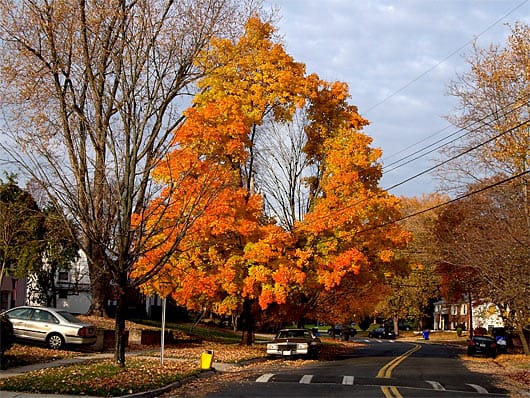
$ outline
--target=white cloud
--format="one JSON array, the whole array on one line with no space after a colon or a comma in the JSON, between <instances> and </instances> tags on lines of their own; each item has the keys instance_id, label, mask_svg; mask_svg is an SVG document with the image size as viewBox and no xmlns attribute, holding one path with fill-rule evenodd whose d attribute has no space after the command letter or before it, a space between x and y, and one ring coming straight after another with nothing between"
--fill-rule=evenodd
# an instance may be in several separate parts
<instances>
[{"instance_id":1,"label":"white cloud","mask_svg":"<svg viewBox=\"0 0 530 398\"><path fill-rule=\"evenodd\" d=\"M326 80L340 80L349 83L352 101L371 122L366 131L374 137L374 145L382 147L385 157L427 137L447 124L442 116L452 112L454 100L446 95L446 86L457 74L467 69L462 55L469 51L469 47L458 50L478 35L479 45L486 46L493 42L503 44L510 30L504 24L520 20L528 21L530 17L530 4L525 4L499 23L493 23L520 4L521 0L490 1L386 0L377 1L355 0L268 0L270 4L278 5L282 15L278 32L283 35L287 51L298 61L306 64L308 73L316 73ZM435 183L426 177L400 186L397 194L412 195L435 190ZM397 177L385 176L384 181L398 182L405 179L402 169ZM429 161L425 160L414 165L416 171L430 167ZM455 55L443 60L456 51Z\"/></svg>"}]
</instances>

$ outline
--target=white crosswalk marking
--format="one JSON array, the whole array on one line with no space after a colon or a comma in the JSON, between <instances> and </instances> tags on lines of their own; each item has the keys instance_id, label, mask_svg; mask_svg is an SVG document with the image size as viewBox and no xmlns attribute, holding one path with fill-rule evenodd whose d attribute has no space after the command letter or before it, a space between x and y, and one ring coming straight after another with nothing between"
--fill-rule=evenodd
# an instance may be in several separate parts
<instances>
[{"instance_id":1,"label":"white crosswalk marking","mask_svg":"<svg viewBox=\"0 0 530 398\"><path fill-rule=\"evenodd\" d=\"M343 376L342 384L345 385L353 385L354 383L354 376Z\"/></svg>"},{"instance_id":2,"label":"white crosswalk marking","mask_svg":"<svg viewBox=\"0 0 530 398\"><path fill-rule=\"evenodd\" d=\"M257 378L256 381L258 383L269 383L276 374L272 373L265 373ZM447 391L445 387L439 382L430 380L424 381L430 385L431 385L432 389L438 391ZM476 384L466 383L466 385L474 389L477 393L482 394L489 394L486 388ZM349 375L345 375L347 376L342 376L341 383L343 385L354 385L355 376ZM303 375L299 380L298 384L311 384L314 377L311 373L307 375ZM278 379L273 381L279 381ZM338 379L336 382L339 383Z\"/></svg>"},{"instance_id":3,"label":"white crosswalk marking","mask_svg":"<svg viewBox=\"0 0 530 398\"><path fill-rule=\"evenodd\" d=\"M430 381L426 380L426 382L432 386L434 390L442 391L446 389L438 382L436 381Z\"/></svg>"},{"instance_id":4,"label":"white crosswalk marking","mask_svg":"<svg viewBox=\"0 0 530 398\"><path fill-rule=\"evenodd\" d=\"M488 392L484 387L474 384L466 383L466 384L474 389L479 393L484 394L488 394Z\"/></svg>"},{"instance_id":5,"label":"white crosswalk marking","mask_svg":"<svg viewBox=\"0 0 530 398\"><path fill-rule=\"evenodd\" d=\"M275 375L271 373L267 373L262 375L256 380L256 382L261 383L266 383Z\"/></svg>"},{"instance_id":6,"label":"white crosswalk marking","mask_svg":"<svg viewBox=\"0 0 530 398\"><path fill-rule=\"evenodd\" d=\"M313 375L305 375L300 379L299 383L302 384L310 384L313 377Z\"/></svg>"}]
</instances>

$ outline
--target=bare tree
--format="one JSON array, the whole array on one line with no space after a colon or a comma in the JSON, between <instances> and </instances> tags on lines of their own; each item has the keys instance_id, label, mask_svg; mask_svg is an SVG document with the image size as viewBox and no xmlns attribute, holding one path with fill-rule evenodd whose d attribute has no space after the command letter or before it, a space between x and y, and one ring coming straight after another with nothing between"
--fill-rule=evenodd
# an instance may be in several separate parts
<instances>
[{"instance_id":1,"label":"bare tree","mask_svg":"<svg viewBox=\"0 0 530 398\"><path fill-rule=\"evenodd\" d=\"M296 221L300 221L309 209L309 193L304 178L309 175L310 165L307 156L303 150L307 138L304 128L307 122L303 113L299 112L295 116L292 122L279 124L271 120L266 125L261 132L257 140L256 151L257 164L256 185L260 192L264 195L266 202L266 213L277 220L279 224L287 230L292 231Z\"/></svg>"},{"instance_id":2,"label":"bare tree","mask_svg":"<svg viewBox=\"0 0 530 398\"><path fill-rule=\"evenodd\" d=\"M466 59L469 65L469 71L458 76L448 86L449 94L455 96L460 103L455 113L447 118L462 130L461 139L443 147L442 154L443 159L457 157L455 161L448 162L442 167L441 178L446 188L467 191L467 184L473 184L499 173L514 175L527 170L529 162L530 133L528 127L530 111L529 101L530 95L530 84L527 71L530 65L527 54L530 48L530 27L523 24L516 24L512 29L512 34L509 38L505 47L492 45L488 48L474 47L470 55Z\"/></svg>"},{"instance_id":3,"label":"bare tree","mask_svg":"<svg viewBox=\"0 0 530 398\"><path fill-rule=\"evenodd\" d=\"M445 163L440 176L446 189L468 192L477 187L483 187L487 181L501 181L507 178L514 178L515 185L501 184L492 194L491 200L480 202L484 207L477 206L470 208L476 220L488 213L492 217L498 206L514 209L516 197L521 206L516 219L511 216L490 224L489 239L482 238L474 240L479 235L461 236L461 244L476 246L474 252L482 254L464 259L470 263L459 262L462 266L475 265L477 260L481 259L484 273L512 266L512 255L505 249L510 247L515 251L522 246L514 240L514 236L501 228L503 224L513 231L517 230L521 241L527 245L526 239L530 234L530 180L526 177L530 166L530 105L530 82L528 72L530 65L528 54L530 47L530 27L523 23L515 23L505 46L493 45L487 48L475 47L468 57L469 71L458 76L449 86L449 92L458 99L460 105L455 115L449 119L464 132L460 139L445 147L441 157L454 160ZM520 258L518 266L507 274L511 277L517 276L510 284L524 286L529 264L527 255ZM483 276L492 279L488 285L490 289L497 290L498 282L492 283L498 273ZM474 195L472 200L478 201L478 196ZM477 225L475 232L481 231ZM512 237L510 243L506 237ZM523 297L529 297L527 291ZM466 249L467 254L472 249Z\"/></svg>"},{"instance_id":4,"label":"bare tree","mask_svg":"<svg viewBox=\"0 0 530 398\"><path fill-rule=\"evenodd\" d=\"M110 284L114 285L117 301L115 362L125 365L125 291L130 286L142 283L158 271L159 263L141 280L129 281L128 273L138 257L144 254L145 231L156 233L155 223L163 219L161 210L156 212L156 219L151 219L144 209L159 193L160 187L150 179L151 172L169 150L173 131L183 119L182 110L188 103L187 96L199 74L195 62L199 53L207 49L210 38L217 36L230 37L240 32L249 15L259 9L259 1L215 0L109 0L95 2L87 0L50 0L18 1L0 0L1 63L2 67L1 105L4 112L4 133L8 137L2 146L16 165L44 187L55 205L65 208L81 232L80 245L87 255L93 287L93 312L103 315Z\"/></svg>"},{"instance_id":5,"label":"bare tree","mask_svg":"<svg viewBox=\"0 0 530 398\"><path fill-rule=\"evenodd\" d=\"M511 326L519 333L526 354L530 354L523 329L527 324L530 313L530 304L528 300L530 289L530 238L527 231L525 219L526 206L522 198L521 185L529 183L520 179L490 188L453 204L445 209L440 220L438 242L445 265L452 274L461 276L458 282L470 284L463 291L471 289L475 295L479 294L481 299L488 299L497 304L501 310L507 326Z\"/></svg>"}]
</instances>

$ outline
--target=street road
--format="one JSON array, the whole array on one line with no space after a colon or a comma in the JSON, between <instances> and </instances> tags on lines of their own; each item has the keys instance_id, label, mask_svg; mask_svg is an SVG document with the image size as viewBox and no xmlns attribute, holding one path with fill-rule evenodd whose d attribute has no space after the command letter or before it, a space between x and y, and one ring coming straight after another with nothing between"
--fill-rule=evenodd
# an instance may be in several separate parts
<instances>
[{"instance_id":1,"label":"street road","mask_svg":"<svg viewBox=\"0 0 530 398\"><path fill-rule=\"evenodd\" d=\"M351 355L332 361L322 361L302 367L294 367L290 370L283 368L277 372L264 373L229 385L220 391L206 395L211 398L232 397L362 397L404 398L409 397L450 397L454 398L465 397L507 397L507 391L496 388L487 376L470 372L463 365L458 357L458 348L439 344L421 343L410 343L370 339L363 342L364 346L355 348Z\"/></svg>"}]
</instances>

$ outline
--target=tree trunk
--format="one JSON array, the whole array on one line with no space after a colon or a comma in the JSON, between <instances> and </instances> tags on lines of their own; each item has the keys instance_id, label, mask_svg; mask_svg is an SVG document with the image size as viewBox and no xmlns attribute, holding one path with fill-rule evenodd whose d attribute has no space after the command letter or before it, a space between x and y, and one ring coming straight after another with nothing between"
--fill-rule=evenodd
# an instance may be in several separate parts
<instances>
[{"instance_id":1,"label":"tree trunk","mask_svg":"<svg viewBox=\"0 0 530 398\"><path fill-rule=\"evenodd\" d=\"M90 283L92 283L91 293L92 295L92 302L91 306L89 310L89 314L101 317L109 317L106 304L109 297L108 295L109 287L108 278L104 275L99 275L101 276L94 281ZM104 279L107 283L102 283Z\"/></svg>"},{"instance_id":2,"label":"tree trunk","mask_svg":"<svg viewBox=\"0 0 530 398\"><path fill-rule=\"evenodd\" d=\"M471 292L468 292L468 297L469 301L468 303L469 323L469 337L472 338L474 334L474 332L473 327L474 329L473 322L473 313L472 296Z\"/></svg>"},{"instance_id":3,"label":"tree trunk","mask_svg":"<svg viewBox=\"0 0 530 398\"><path fill-rule=\"evenodd\" d=\"M127 343L127 332L125 327L127 303L126 304L127 281L127 277L125 273L121 273L118 281L119 285L117 289L117 302L115 318L115 352L114 357L115 363L125 368L125 350Z\"/></svg>"},{"instance_id":4,"label":"tree trunk","mask_svg":"<svg viewBox=\"0 0 530 398\"><path fill-rule=\"evenodd\" d=\"M521 324L518 328L518 334L522 344L525 355L530 356L530 350L528 340L527 340L525 335L523 326Z\"/></svg>"},{"instance_id":5,"label":"tree trunk","mask_svg":"<svg viewBox=\"0 0 530 398\"><path fill-rule=\"evenodd\" d=\"M252 345L254 340L254 318L252 312L252 300L245 298L243 305L243 310L241 315L242 329L242 345Z\"/></svg>"},{"instance_id":6,"label":"tree trunk","mask_svg":"<svg viewBox=\"0 0 530 398\"><path fill-rule=\"evenodd\" d=\"M395 334L396 337L400 336L399 335L399 317L396 315L394 315L392 319L393 321L393 327Z\"/></svg>"},{"instance_id":7,"label":"tree trunk","mask_svg":"<svg viewBox=\"0 0 530 398\"><path fill-rule=\"evenodd\" d=\"M87 257L91 284L92 304L89 310L89 314L102 317L108 317L107 306L107 302L112 292L109 288L110 284L110 278L109 274L106 270L105 264L104 255L99 252L100 248L92 248L91 253L87 253ZM116 294L121 294L117 292Z\"/></svg>"}]
</instances>

